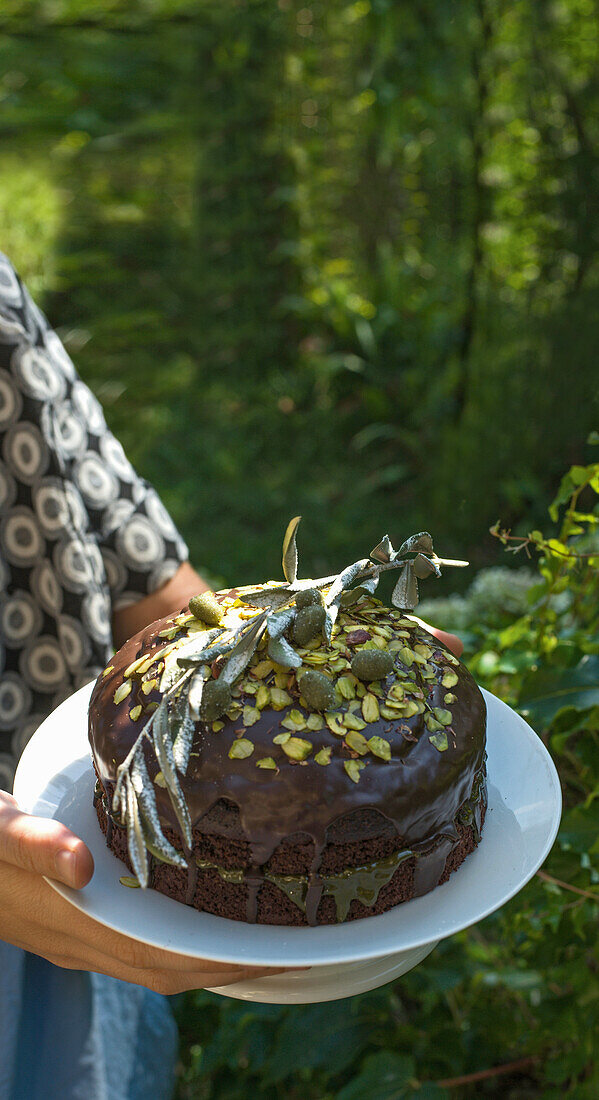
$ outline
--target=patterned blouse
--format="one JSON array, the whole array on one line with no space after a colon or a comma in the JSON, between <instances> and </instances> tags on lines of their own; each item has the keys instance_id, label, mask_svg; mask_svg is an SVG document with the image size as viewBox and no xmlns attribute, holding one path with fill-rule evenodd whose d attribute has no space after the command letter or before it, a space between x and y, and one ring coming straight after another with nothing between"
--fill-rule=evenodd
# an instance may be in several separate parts
<instances>
[{"instance_id":1,"label":"patterned blouse","mask_svg":"<svg viewBox=\"0 0 599 1100\"><path fill-rule=\"evenodd\" d=\"M154 489L134 471L117 439L108 430L100 404L79 377L63 345L29 295L8 259L0 253L0 789L11 789L15 766L25 745L41 721L66 697L99 674L112 653L111 623L112 611L135 602L163 585L187 557L187 548Z\"/></svg>"}]
</instances>

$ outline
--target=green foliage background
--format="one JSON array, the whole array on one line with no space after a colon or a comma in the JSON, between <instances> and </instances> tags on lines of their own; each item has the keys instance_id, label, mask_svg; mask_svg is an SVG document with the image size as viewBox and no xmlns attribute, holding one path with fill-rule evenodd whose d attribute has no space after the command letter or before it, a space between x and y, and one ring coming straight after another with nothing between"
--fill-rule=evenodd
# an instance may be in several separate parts
<instances>
[{"instance_id":1,"label":"green foliage background","mask_svg":"<svg viewBox=\"0 0 599 1100\"><path fill-rule=\"evenodd\" d=\"M553 751L563 779L568 813L548 870L497 915L440 946L426 962L395 985L347 1002L301 1008L245 1005L201 993L180 1006L183 1039L180 1097L244 1100L253 1090L268 1100L377 1100L485 1096L519 1098L598 1095L597 884L599 676L596 559L571 556L595 550L597 469L588 439L598 415L596 351L599 334L599 4L590 0L223 0L5 0L0 9L0 241L46 309L137 467L156 484L190 544L193 561L216 585L280 575L280 538L290 516L302 512L301 563L306 574L323 575L362 555L388 530L394 542L421 528L432 528L438 552L497 567L502 552L487 530L498 517L518 535L533 531L530 573L484 572L440 582L445 595L460 581L471 588L427 611L461 628L478 679L528 714ZM520 1069L459 1084L437 1084L523 1059ZM545 514L564 470L574 464L550 517Z\"/></svg>"}]
</instances>

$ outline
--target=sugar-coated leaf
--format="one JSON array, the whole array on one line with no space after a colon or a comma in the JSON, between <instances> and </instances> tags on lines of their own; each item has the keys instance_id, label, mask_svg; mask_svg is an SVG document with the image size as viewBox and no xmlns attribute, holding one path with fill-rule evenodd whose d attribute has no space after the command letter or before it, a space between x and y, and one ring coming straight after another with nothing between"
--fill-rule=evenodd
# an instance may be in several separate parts
<instances>
[{"instance_id":1,"label":"sugar-coated leaf","mask_svg":"<svg viewBox=\"0 0 599 1100\"><path fill-rule=\"evenodd\" d=\"M397 554L397 557L403 556L404 554L414 552L422 552L426 554L433 554L433 542L432 537L429 532L424 531L410 536L401 546Z\"/></svg>"},{"instance_id":2,"label":"sugar-coated leaf","mask_svg":"<svg viewBox=\"0 0 599 1100\"><path fill-rule=\"evenodd\" d=\"M364 595L372 595L376 591L381 574L377 571L374 575L360 582L356 587L346 590L340 595L339 604L342 608L346 608L354 604Z\"/></svg>"},{"instance_id":3,"label":"sugar-coated leaf","mask_svg":"<svg viewBox=\"0 0 599 1100\"><path fill-rule=\"evenodd\" d=\"M415 608L418 602L418 590L416 578L412 566L412 562L408 562L399 570L399 575L394 588L391 599L393 606L403 610L411 610Z\"/></svg>"},{"instance_id":4,"label":"sugar-coated leaf","mask_svg":"<svg viewBox=\"0 0 599 1100\"><path fill-rule=\"evenodd\" d=\"M191 848L192 840L189 812L182 792L177 774L173 751L168 719L167 702L164 698L156 712L152 730L154 747L159 764L166 782L166 787L174 810L182 830L183 836L188 847Z\"/></svg>"},{"instance_id":5,"label":"sugar-coated leaf","mask_svg":"<svg viewBox=\"0 0 599 1100\"><path fill-rule=\"evenodd\" d=\"M302 660L289 643L283 638L271 639L268 646L268 654L271 659L283 667L289 669L298 668L302 665Z\"/></svg>"},{"instance_id":6,"label":"sugar-coated leaf","mask_svg":"<svg viewBox=\"0 0 599 1100\"><path fill-rule=\"evenodd\" d=\"M173 738L173 755L176 766L183 775L186 773L194 737L196 719L192 711L192 698L197 700L199 694L198 709L198 718L204 681L204 675L200 672L191 678L189 692L184 688L174 703L169 719ZM194 688L194 680L198 681Z\"/></svg>"},{"instance_id":7,"label":"sugar-coated leaf","mask_svg":"<svg viewBox=\"0 0 599 1100\"><path fill-rule=\"evenodd\" d=\"M265 628L267 613L264 611L252 621L250 626L242 633L237 642L229 654L227 660L220 673L219 679L226 683L230 684L239 677L246 667L254 653L259 640Z\"/></svg>"},{"instance_id":8,"label":"sugar-coated leaf","mask_svg":"<svg viewBox=\"0 0 599 1100\"><path fill-rule=\"evenodd\" d=\"M422 553L418 553L415 559L411 562L416 578L423 579L433 573L441 577L441 571L437 563Z\"/></svg>"},{"instance_id":9,"label":"sugar-coated leaf","mask_svg":"<svg viewBox=\"0 0 599 1100\"><path fill-rule=\"evenodd\" d=\"M384 563L390 562L393 558L395 553L392 544L388 535L386 534L383 538L370 552L370 557L375 560Z\"/></svg>"},{"instance_id":10,"label":"sugar-coated leaf","mask_svg":"<svg viewBox=\"0 0 599 1100\"><path fill-rule=\"evenodd\" d=\"M206 676L206 670L207 666L201 666L195 674L191 677L187 699L189 707L190 717L194 723L200 719L200 710Z\"/></svg>"},{"instance_id":11,"label":"sugar-coated leaf","mask_svg":"<svg viewBox=\"0 0 599 1100\"><path fill-rule=\"evenodd\" d=\"M268 633L271 639L277 639L281 637L294 620L297 612L295 607L278 611L267 616L267 627Z\"/></svg>"},{"instance_id":12,"label":"sugar-coated leaf","mask_svg":"<svg viewBox=\"0 0 599 1100\"><path fill-rule=\"evenodd\" d=\"M125 780L127 836L129 855L136 875L141 887L145 888L148 884L148 868L147 852L141 824L138 803L132 779L127 773Z\"/></svg>"},{"instance_id":13,"label":"sugar-coated leaf","mask_svg":"<svg viewBox=\"0 0 599 1100\"><path fill-rule=\"evenodd\" d=\"M290 583L294 583L297 577L298 554L296 544L296 532L301 520L301 516L295 516L289 523L286 530L283 542L282 559L283 572L286 580Z\"/></svg>"},{"instance_id":14,"label":"sugar-coated leaf","mask_svg":"<svg viewBox=\"0 0 599 1100\"><path fill-rule=\"evenodd\" d=\"M131 783L134 789L138 805L144 841L146 848L162 861L182 867L187 867L184 859L169 842L163 834L159 818L153 786L150 781L145 762L143 751L141 744L133 759L130 770ZM132 863L134 858L130 852Z\"/></svg>"},{"instance_id":15,"label":"sugar-coated leaf","mask_svg":"<svg viewBox=\"0 0 599 1100\"><path fill-rule=\"evenodd\" d=\"M244 603L253 606L266 608L272 611L276 610L280 607L289 602L291 595L291 589L287 586L282 586L277 588L265 589L261 588L240 594L238 598Z\"/></svg>"},{"instance_id":16,"label":"sugar-coated leaf","mask_svg":"<svg viewBox=\"0 0 599 1100\"><path fill-rule=\"evenodd\" d=\"M360 559L347 567L338 574L330 587L325 599L325 606L329 606L335 602L342 591L346 590L361 573L370 567L371 564L368 559Z\"/></svg>"}]
</instances>

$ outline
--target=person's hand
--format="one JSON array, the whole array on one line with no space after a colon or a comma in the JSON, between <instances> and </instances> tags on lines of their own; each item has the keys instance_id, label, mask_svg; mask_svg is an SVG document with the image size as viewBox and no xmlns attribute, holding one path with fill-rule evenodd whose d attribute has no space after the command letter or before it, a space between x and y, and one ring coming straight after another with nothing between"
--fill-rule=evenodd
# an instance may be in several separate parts
<instances>
[{"instance_id":1,"label":"person's hand","mask_svg":"<svg viewBox=\"0 0 599 1100\"><path fill-rule=\"evenodd\" d=\"M93 873L93 858L84 843L59 822L22 813L12 796L0 790L0 939L45 958L59 967L97 972L147 987L160 993L172 994L192 989L224 985L246 979L281 972L278 968L257 968L218 963L176 954L146 945L110 930L76 909L45 882L43 875L78 889L86 885Z\"/></svg>"},{"instance_id":2,"label":"person's hand","mask_svg":"<svg viewBox=\"0 0 599 1100\"><path fill-rule=\"evenodd\" d=\"M432 626L412 614L410 618L416 622L430 633L435 636L453 652L455 656L460 657L463 651L464 647L463 643L459 637L453 634Z\"/></svg>"}]
</instances>

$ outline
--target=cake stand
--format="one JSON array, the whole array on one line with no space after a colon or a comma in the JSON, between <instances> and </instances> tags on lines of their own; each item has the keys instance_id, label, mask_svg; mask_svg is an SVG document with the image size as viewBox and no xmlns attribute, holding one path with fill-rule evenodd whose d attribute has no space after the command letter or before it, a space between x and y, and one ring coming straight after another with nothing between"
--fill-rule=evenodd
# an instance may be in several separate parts
<instances>
[{"instance_id":1,"label":"cake stand","mask_svg":"<svg viewBox=\"0 0 599 1100\"><path fill-rule=\"evenodd\" d=\"M127 869L107 848L93 806L94 776L87 737L87 710L92 687L91 683L66 700L42 723L25 749L16 772L14 794L23 811L60 820L85 841L92 853L96 869L90 883L79 892L48 878L49 884L70 903L103 925L137 940L178 953L221 962L290 969L283 973L216 988L214 992L234 998L275 1003L306 1003L338 999L376 988L407 972L425 958L441 940L485 918L516 894L537 871L552 847L560 822L561 796L558 774L545 747L531 727L509 707L486 690L489 802L481 843L445 884L384 914L333 926L301 928L247 924L199 912L151 890L127 889L118 881Z\"/></svg>"}]
</instances>

